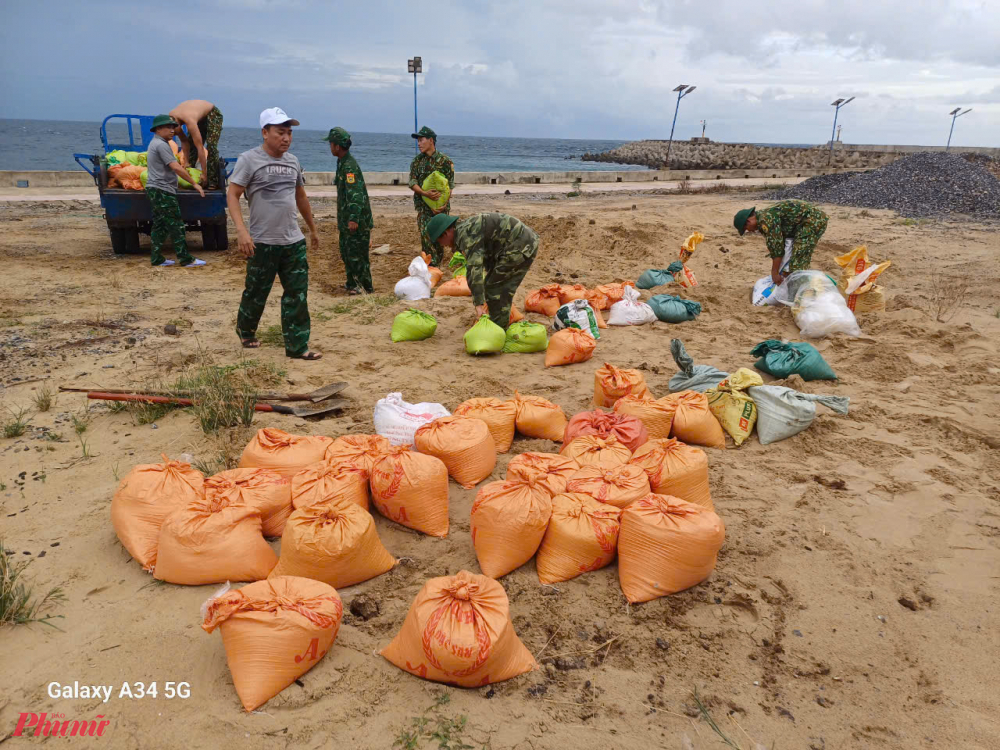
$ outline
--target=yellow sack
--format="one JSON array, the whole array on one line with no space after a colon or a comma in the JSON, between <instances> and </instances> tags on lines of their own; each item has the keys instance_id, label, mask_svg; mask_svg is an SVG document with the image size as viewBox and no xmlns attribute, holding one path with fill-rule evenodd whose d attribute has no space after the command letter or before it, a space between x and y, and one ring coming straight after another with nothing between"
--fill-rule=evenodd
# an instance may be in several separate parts
<instances>
[{"instance_id":1,"label":"yellow sack","mask_svg":"<svg viewBox=\"0 0 1000 750\"><path fill-rule=\"evenodd\" d=\"M863 245L855 248L848 253L834 258L835 262L843 268L838 288L846 300L849 309L856 313L877 312L885 312L885 289L876 283L879 276L891 265L891 260L878 264L869 259L867 246Z\"/></svg>"},{"instance_id":2,"label":"yellow sack","mask_svg":"<svg viewBox=\"0 0 1000 750\"><path fill-rule=\"evenodd\" d=\"M679 258L684 264L693 254L697 245L701 243L704 239L704 235L699 232L695 232L686 239L681 248Z\"/></svg>"},{"instance_id":3,"label":"yellow sack","mask_svg":"<svg viewBox=\"0 0 1000 750\"><path fill-rule=\"evenodd\" d=\"M713 388L706 391L710 410L726 432L732 437L736 445L740 446L751 434L757 419L757 410L754 401L746 392L747 387L764 385L760 374L746 368L741 368Z\"/></svg>"}]
</instances>

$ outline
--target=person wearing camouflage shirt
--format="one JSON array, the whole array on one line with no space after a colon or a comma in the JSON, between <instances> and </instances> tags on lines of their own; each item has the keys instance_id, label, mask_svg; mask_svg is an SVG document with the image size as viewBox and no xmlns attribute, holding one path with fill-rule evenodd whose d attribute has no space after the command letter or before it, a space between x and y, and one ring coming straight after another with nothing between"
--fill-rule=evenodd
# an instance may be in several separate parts
<instances>
[{"instance_id":1,"label":"person wearing camouflage shirt","mask_svg":"<svg viewBox=\"0 0 1000 750\"><path fill-rule=\"evenodd\" d=\"M506 330L510 324L510 314L514 296L539 251L539 237L535 232L516 218L502 213L481 213L459 221L457 217L443 214L433 217L428 224L428 234L432 242L464 254L467 266L467 280L478 315L488 314L492 321Z\"/></svg>"},{"instance_id":2,"label":"person wearing camouflage shirt","mask_svg":"<svg viewBox=\"0 0 1000 750\"><path fill-rule=\"evenodd\" d=\"M345 267L346 277L345 287L351 295L373 292L369 254L373 217L362 171L349 151L352 142L350 134L342 128L334 127L324 139L330 144L331 154L338 158L335 184L337 191L337 215L340 253Z\"/></svg>"},{"instance_id":3,"label":"person wearing camouflage shirt","mask_svg":"<svg viewBox=\"0 0 1000 750\"><path fill-rule=\"evenodd\" d=\"M450 187L454 192L454 166L450 158L436 150L436 132L425 126L411 136L416 139L420 152L411 163L408 186L414 193L414 205L417 211L417 224L423 251L432 258L431 266L440 267L443 257L443 249L430 239L427 233L427 224L436 214L450 214L450 201L439 209L433 209L424 202L422 197L426 195L432 200L437 200L441 195L435 190L423 191L422 184L432 172L439 171L448 181Z\"/></svg>"},{"instance_id":4,"label":"person wearing camouflage shirt","mask_svg":"<svg viewBox=\"0 0 1000 750\"><path fill-rule=\"evenodd\" d=\"M734 225L741 236L746 232L759 232L764 236L768 253L772 260L771 278L775 284L780 284L790 272L809 269L814 250L827 226L829 216L811 204L796 200L785 200L759 212L754 207L737 212L734 218ZM786 239L793 239L790 261L786 270L782 270Z\"/></svg>"}]
</instances>

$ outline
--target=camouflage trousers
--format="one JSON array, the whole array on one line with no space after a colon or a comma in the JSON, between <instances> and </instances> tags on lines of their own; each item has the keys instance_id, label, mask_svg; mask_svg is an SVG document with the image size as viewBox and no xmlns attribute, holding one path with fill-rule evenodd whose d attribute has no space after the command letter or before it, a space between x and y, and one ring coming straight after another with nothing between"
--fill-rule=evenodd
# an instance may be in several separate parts
<instances>
[{"instance_id":1,"label":"camouflage trousers","mask_svg":"<svg viewBox=\"0 0 1000 750\"><path fill-rule=\"evenodd\" d=\"M258 326L276 275L280 279L283 289L281 300L281 322L286 354L291 357L300 356L307 351L310 334L310 319L307 302L308 276L307 243L304 239L296 243L288 245L255 244L254 256L247 260L245 287L238 312L236 330L240 338L245 340L255 338Z\"/></svg>"},{"instance_id":2,"label":"camouflage trousers","mask_svg":"<svg viewBox=\"0 0 1000 750\"><path fill-rule=\"evenodd\" d=\"M427 225L431 218L435 215L429 207L421 201L422 207L417 210L417 225L421 240L422 250L433 259L430 265L440 268L443 260L444 250L435 242L431 242L427 233ZM443 213L450 213L446 209Z\"/></svg>"},{"instance_id":3,"label":"camouflage trousers","mask_svg":"<svg viewBox=\"0 0 1000 750\"><path fill-rule=\"evenodd\" d=\"M505 330L510 327L510 314L515 294L537 255L539 244L537 236L532 243L508 250L491 266L486 264L485 289L486 299L490 319Z\"/></svg>"},{"instance_id":4,"label":"camouflage trousers","mask_svg":"<svg viewBox=\"0 0 1000 750\"><path fill-rule=\"evenodd\" d=\"M179 203L176 195L156 188L147 188L146 193L152 206L152 226L150 234L152 243L151 262L153 266L162 265L165 260L162 251L165 240L171 239L179 264L184 265L193 261L194 257L189 253L186 243L186 226L182 218Z\"/></svg>"},{"instance_id":5,"label":"camouflage trousers","mask_svg":"<svg viewBox=\"0 0 1000 750\"><path fill-rule=\"evenodd\" d=\"M218 145L222 130L223 120L223 115L218 107L214 107L207 115L198 122L198 127L207 152L208 189L218 189L220 185L219 170L219 163L220 159ZM197 150L191 141L188 150L188 165L192 167L198 167L198 155Z\"/></svg>"},{"instance_id":6,"label":"camouflage trousers","mask_svg":"<svg viewBox=\"0 0 1000 750\"><path fill-rule=\"evenodd\" d=\"M819 240L827 228L828 218L825 214L819 218L805 222L798 230L794 238L794 242L789 264L789 273L800 270L809 270L812 257Z\"/></svg>"},{"instance_id":7,"label":"camouflage trousers","mask_svg":"<svg viewBox=\"0 0 1000 750\"><path fill-rule=\"evenodd\" d=\"M339 242L340 254L344 264L346 273L346 285L348 289L359 289L369 293L373 292L369 252L371 231L359 229L352 232L346 228L339 231Z\"/></svg>"}]
</instances>

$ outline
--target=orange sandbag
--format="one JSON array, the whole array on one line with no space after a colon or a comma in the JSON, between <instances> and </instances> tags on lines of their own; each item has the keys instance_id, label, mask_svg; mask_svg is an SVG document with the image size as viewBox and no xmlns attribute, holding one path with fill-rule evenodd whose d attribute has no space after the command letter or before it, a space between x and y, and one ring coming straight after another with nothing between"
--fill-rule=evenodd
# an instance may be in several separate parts
<instances>
[{"instance_id":1,"label":"orange sandbag","mask_svg":"<svg viewBox=\"0 0 1000 750\"><path fill-rule=\"evenodd\" d=\"M478 493L471 509L471 535L482 573L492 578L498 578L516 569L531 559L542 540L552 510L552 497L542 485L540 474L525 480L493 482L483 486Z\"/></svg>"},{"instance_id":2,"label":"orange sandbag","mask_svg":"<svg viewBox=\"0 0 1000 750\"><path fill-rule=\"evenodd\" d=\"M599 329L606 329L609 327L604 319L601 311L597 309L593 309L596 322Z\"/></svg>"},{"instance_id":3,"label":"orange sandbag","mask_svg":"<svg viewBox=\"0 0 1000 750\"><path fill-rule=\"evenodd\" d=\"M439 268L432 266L428 266L428 271L430 275L431 281L431 288L436 287L441 280L443 273Z\"/></svg>"},{"instance_id":4,"label":"orange sandbag","mask_svg":"<svg viewBox=\"0 0 1000 750\"><path fill-rule=\"evenodd\" d=\"M667 398L653 399L648 396L644 397L629 395L621 398L615 403L614 410L617 414L634 416L644 424L648 431L649 439L665 439L669 437L676 409L676 403Z\"/></svg>"},{"instance_id":5,"label":"orange sandbag","mask_svg":"<svg viewBox=\"0 0 1000 750\"><path fill-rule=\"evenodd\" d=\"M242 704L247 711L253 711L275 696L314 666L331 648L339 630L343 612L342 600L334 588L318 581L292 577L276 577L248 585L237 591L228 591L209 600L202 607L203 629L209 633L219 626L234 686Z\"/></svg>"},{"instance_id":6,"label":"orange sandbag","mask_svg":"<svg viewBox=\"0 0 1000 750\"><path fill-rule=\"evenodd\" d=\"M512 481L527 480L536 472L540 472L542 476L539 484L554 496L565 492L568 479L579 469L579 464L571 458L555 454L535 452L527 452L514 457L508 464L506 478Z\"/></svg>"},{"instance_id":7,"label":"orange sandbag","mask_svg":"<svg viewBox=\"0 0 1000 750\"><path fill-rule=\"evenodd\" d=\"M270 576L299 576L325 582L335 588L347 587L383 574L393 567L395 560L382 544L377 534L372 516L355 504L336 498L326 500L294 510L286 524L281 543L281 555Z\"/></svg>"},{"instance_id":8,"label":"orange sandbag","mask_svg":"<svg viewBox=\"0 0 1000 750\"><path fill-rule=\"evenodd\" d=\"M556 313L561 305L560 299L561 285L557 284L549 284L542 287L535 291L528 294L525 300L524 307L526 312L532 312L553 317Z\"/></svg>"},{"instance_id":9,"label":"orange sandbag","mask_svg":"<svg viewBox=\"0 0 1000 750\"><path fill-rule=\"evenodd\" d=\"M204 496L204 475L189 464L171 460L163 455L164 464L137 464L120 482L111 502L111 521L118 539L132 557L148 571L152 571L156 561L158 540L162 524L172 512L195 502Z\"/></svg>"},{"instance_id":10,"label":"orange sandbag","mask_svg":"<svg viewBox=\"0 0 1000 750\"><path fill-rule=\"evenodd\" d=\"M382 515L402 525L433 536L445 537L449 530L448 499L448 470L444 463L436 457L411 451L409 446L395 446L378 461L372 471L370 482L373 502Z\"/></svg>"},{"instance_id":11,"label":"orange sandbag","mask_svg":"<svg viewBox=\"0 0 1000 750\"><path fill-rule=\"evenodd\" d=\"M709 485L707 456L703 450L689 446L676 439L655 439L648 442L637 450L630 461L631 464L643 468L649 479L651 489L654 493L674 496L709 509L713 509Z\"/></svg>"},{"instance_id":12,"label":"orange sandbag","mask_svg":"<svg viewBox=\"0 0 1000 750\"><path fill-rule=\"evenodd\" d=\"M630 603L643 602L685 590L705 580L715 568L718 551L725 540L725 528L720 518L712 511L670 496L651 494L631 504L622 513L619 540L619 577L622 590Z\"/></svg>"},{"instance_id":13,"label":"orange sandbag","mask_svg":"<svg viewBox=\"0 0 1000 750\"><path fill-rule=\"evenodd\" d=\"M449 475L465 488L470 489L491 474L496 465L496 447L487 424L479 419L461 416L440 417L416 430L414 437L414 446L418 451L441 459L447 467Z\"/></svg>"},{"instance_id":14,"label":"orange sandbag","mask_svg":"<svg viewBox=\"0 0 1000 750\"><path fill-rule=\"evenodd\" d=\"M686 443L718 448L725 448L725 434L716 417L711 413L706 394L693 391L683 391L678 393L669 395L663 398L675 404L676 409L671 428L671 435Z\"/></svg>"},{"instance_id":15,"label":"orange sandbag","mask_svg":"<svg viewBox=\"0 0 1000 750\"><path fill-rule=\"evenodd\" d=\"M426 253L425 251L421 250L420 253L420 257L422 258L429 268L432 267L432 260L431 256Z\"/></svg>"},{"instance_id":16,"label":"orange sandbag","mask_svg":"<svg viewBox=\"0 0 1000 750\"><path fill-rule=\"evenodd\" d=\"M597 289L593 289L587 291L586 299L597 316L600 317L600 311L610 310L610 301L607 295ZM601 326L598 327L607 327Z\"/></svg>"},{"instance_id":17,"label":"orange sandbag","mask_svg":"<svg viewBox=\"0 0 1000 750\"><path fill-rule=\"evenodd\" d=\"M332 441L328 436L304 436L294 435L276 428L264 428L259 431L243 451L238 468L270 468L287 477L291 477L299 471L322 460L325 452Z\"/></svg>"},{"instance_id":18,"label":"orange sandbag","mask_svg":"<svg viewBox=\"0 0 1000 750\"><path fill-rule=\"evenodd\" d=\"M596 407L612 407L622 396L631 395L641 397L650 395L644 376L638 369L620 369L606 362L603 367L596 370L593 402Z\"/></svg>"},{"instance_id":19,"label":"orange sandbag","mask_svg":"<svg viewBox=\"0 0 1000 750\"><path fill-rule=\"evenodd\" d=\"M497 453L506 453L510 448L515 433L516 405L513 400L504 401L496 398L473 398L464 402L454 409L453 414L457 416L465 416L479 419L485 422L494 440Z\"/></svg>"},{"instance_id":20,"label":"orange sandbag","mask_svg":"<svg viewBox=\"0 0 1000 750\"><path fill-rule=\"evenodd\" d=\"M572 579L585 572L597 570L610 564L615 557L619 532L621 510L600 502L585 494L563 494L553 498L551 517L536 557L536 565L539 581L543 584L551 584Z\"/></svg>"},{"instance_id":21,"label":"orange sandbag","mask_svg":"<svg viewBox=\"0 0 1000 750\"><path fill-rule=\"evenodd\" d=\"M421 678L466 687L477 687L506 680L539 668L538 664L516 635L510 618L508 598L501 584L485 576L461 570L457 575L429 579L414 599L400 631L380 654L392 664Z\"/></svg>"},{"instance_id":22,"label":"orange sandbag","mask_svg":"<svg viewBox=\"0 0 1000 750\"><path fill-rule=\"evenodd\" d=\"M597 286L596 291L606 296L608 300L608 306L604 309L609 309L614 304L622 300L625 286L630 286L635 287L635 281L625 281L623 282L611 283Z\"/></svg>"},{"instance_id":23,"label":"orange sandbag","mask_svg":"<svg viewBox=\"0 0 1000 750\"><path fill-rule=\"evenodd\" d=\"M140 166L128 164L114 168L114 175L115 179L120 186L126 189L137 190L143 190L143 185L141 179L141 174L147 168Z\"/></svg>"},{"instance_id":24,"label":"orange sandbag","mask_svg":"<svg viewBox=\"0 0 1000 750\"><path fill-rule=\"evenodd\" d=\"M649 439L648 430L638 418L624 414L610 414L598 409L593 411L580 413L573 416L568 422L563 439L564 444L568 443L577 437L585 435L595 435L601 437L605 437L612 434L631 451L635 450Z\"/></svg>"},{"instance_id":25,"label":"orange sandbag","mask_svg":"<svg viewBox=\"0 0 1000 750\"><path fill-rule=\"evenodd\" d=\"M346 464L339 464L322 461L297 473L291 480L291 504L294 510L334 498L350 502L367 511L369 507L368 473L360 468Z\"/></svg>"},{"instance_id":26,"label":"orange sandbag","mask_svg":"<svg viewBox=\"0 0 1000 750\"><path fill-rule=\"evenodd\" d=\"M566 493L580 493L588 495L598 501L621 509L638 499L645 496L652 491L645 469L637 465L627 464L623 466L606 469L596 466L584 466L569 477L566 486Z\"/></svg>"},{"instance_id":27,"label":"orange sandbag","mask_svg":"<svg viewBox=\"0 0 1000 750\"><path fill-rule=\"evenodd\" d=\"M583 435L564 445L560 454L573 459L582 467L592 465L604 468L611 468L627 464L632 457L632 452L613 435L602 437L594 435Z\"/></svg>"},{"instance_id":28,"label":"orange sandbag","mask_svg":"<svg viewBox=\"0 0 1000 750\"><path fill-rule=\"evenodd\" d=\"M279 537L292 510L291 497L291 481L272 469L235 469L224 471L205 479L204 486L207 500L212 501L217 495L229 498L231 503L238 500L259 510L261 514L262 532L265 537Z\"/></svg>"},{"instance_id":29,"label":"orange sandbag","mask_svg":"<svg viewBox=\"0 0 1000 750\"><path fill-rule=\"evenodd\" d=\"M448 296L457 297L470 297L472 294L468 284L466 276L459 276L443 283L436 289L434 297L444 297Z\"/></svg>"},{"instance_id":30,"label":"orange sandbag","mask_svg":"<svg viewBox=\"0 0 1000 750\"><path fill-rule=\"evenodd\" d=\"M583 362L591 358L596 347L596 341L589 333L577 328L567 328L557 332L550 337L545 357L545 367L560 366Z\"/></svg>"},{"instance_id":31,"label":"orange sandbag","mask_svg":"<svg viewBox=\"0 0 1000 750\"><path fill-rule=\"evenodd\" d=\"M186 585L200 585L233 581L256 581L265 579L277 563L278 557L263 538L260 511L242 501L238 494L216 493L212 492L173 512L164 522L160 531L154 577L172 583Z\"/></svg>"},{"instance_id":32,"label":"orange sandbag","mask_svg":"<svg viewBox=\"0 0 1000 750\"><path fill-rule=\"evenodd\" d=\"M515 423L516 431L526 437L556 441L561 441L564 434L567 421L565 414L561 408L553 403L541 397L530 395L522 395L515 390L516 419Z\"/></svg>"},{"instance_id":33,"label":"orange sandbag","mask_svg":"<svg viewBox=\"0 0 1000 750\"><path fill-rule=\"evenodd\" d=\"M511 325L524 319L524 315L512 304L509 321Z\"/></svg>"},{"instance_id":34,"label":"orange sandbag","mask_svg":"<svg viewBox=\"0 0 1000 750\"><path fill-rule=\"evenodd\" d=\"M581 284L576 284L572 285L560 285L559 299L561 304L566 304L574 300L581 299L586 299L588 292L587 288Z\"/></svg>"},{"instance_id":35,"label":"orange sandbag","mask_svg":"<svg viewBox=\"0 0 1000 750\"><path fill-rule=\"evenodd\" d=\"M367 480L371 468L377 461L391 446L389 440L383 436L372 434L348 435L337 438L331 443L325 453L324 460L332 464L346 463L363 471Z\"/></svg>"}]
</instances>

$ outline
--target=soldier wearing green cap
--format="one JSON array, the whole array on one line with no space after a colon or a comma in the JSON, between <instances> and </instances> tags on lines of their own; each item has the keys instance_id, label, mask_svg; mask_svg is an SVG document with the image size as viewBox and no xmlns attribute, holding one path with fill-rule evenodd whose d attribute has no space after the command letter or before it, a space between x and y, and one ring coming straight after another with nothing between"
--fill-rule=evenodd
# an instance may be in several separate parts
<instances>
[{"instance_id":1,"label":"soldier wearing green cap","mask_svg":"<svg viewBox=\"0 0 1000 750\"><path fill-rule=\"evenodd\" d=\"M427 225L428 236L433 243L464 254L467 265L467 278L477 315L488 314L492 321L506 330L510 324L510 314L514 296L537 254L539 246L539 237L533 230L514 217L501 213L482 213L460 220L454 216L440 214L432 218Z\"/></svg>"},{"instance_id":2,"label":"soldier wearing green cap","mask_svg":"<svg viewBox=\"0 0 1000 750\"><path fill-rule=\"evenodd\" d=\"M434 201L440 199L440 193L435 190L424 191L422 185L432 172L440 172L448 181L450 188L454 191L454 166L450 158L436 149L436 132L425 126L411 136L416 140L420 152L411 163L408 185L414 193L414 205L417 211L417 224L421 239L423 251L431 257L431 265L440 267L443 257L443 249L428 237L427 230L428 223L434 215L450 213L450 201L437 210L433 209L422 200L423 195Z\"/></svg>"},{"instance_id":3,"label":"soldier wearing green cap","mask_svg":"<svg viewBox=\"0 0 1000 750\"><path fill-rule=\"evenodd\" d=\"M369 254L373 217L363 175L357 162L349 150L352 144L351 135L342 127L334 127L323 140L329 142L331 154L338 158L335 184L337 191L337 215L340 253L345 267L346 277L345 287L351 295L373 291Z\"/></svg>"},{"instance_id":4,"label":"soldier wearing green cap","mask_svg":"<svg viewBox=\"0 0 1000 750\"><path fill-rule=\"evenodd\" d=\"M827 226L828 216L814 205L798 200L784 200L758 213L755 207L738 211L734 218L734 225L741 236L746 232L759 232L764 236L768 253L772 260L771 279L777 285L791 272L809 269L814 250ZM790 260L786 267L782 269L786 239L793 240Z\"/></svg>"}]
</instances>

